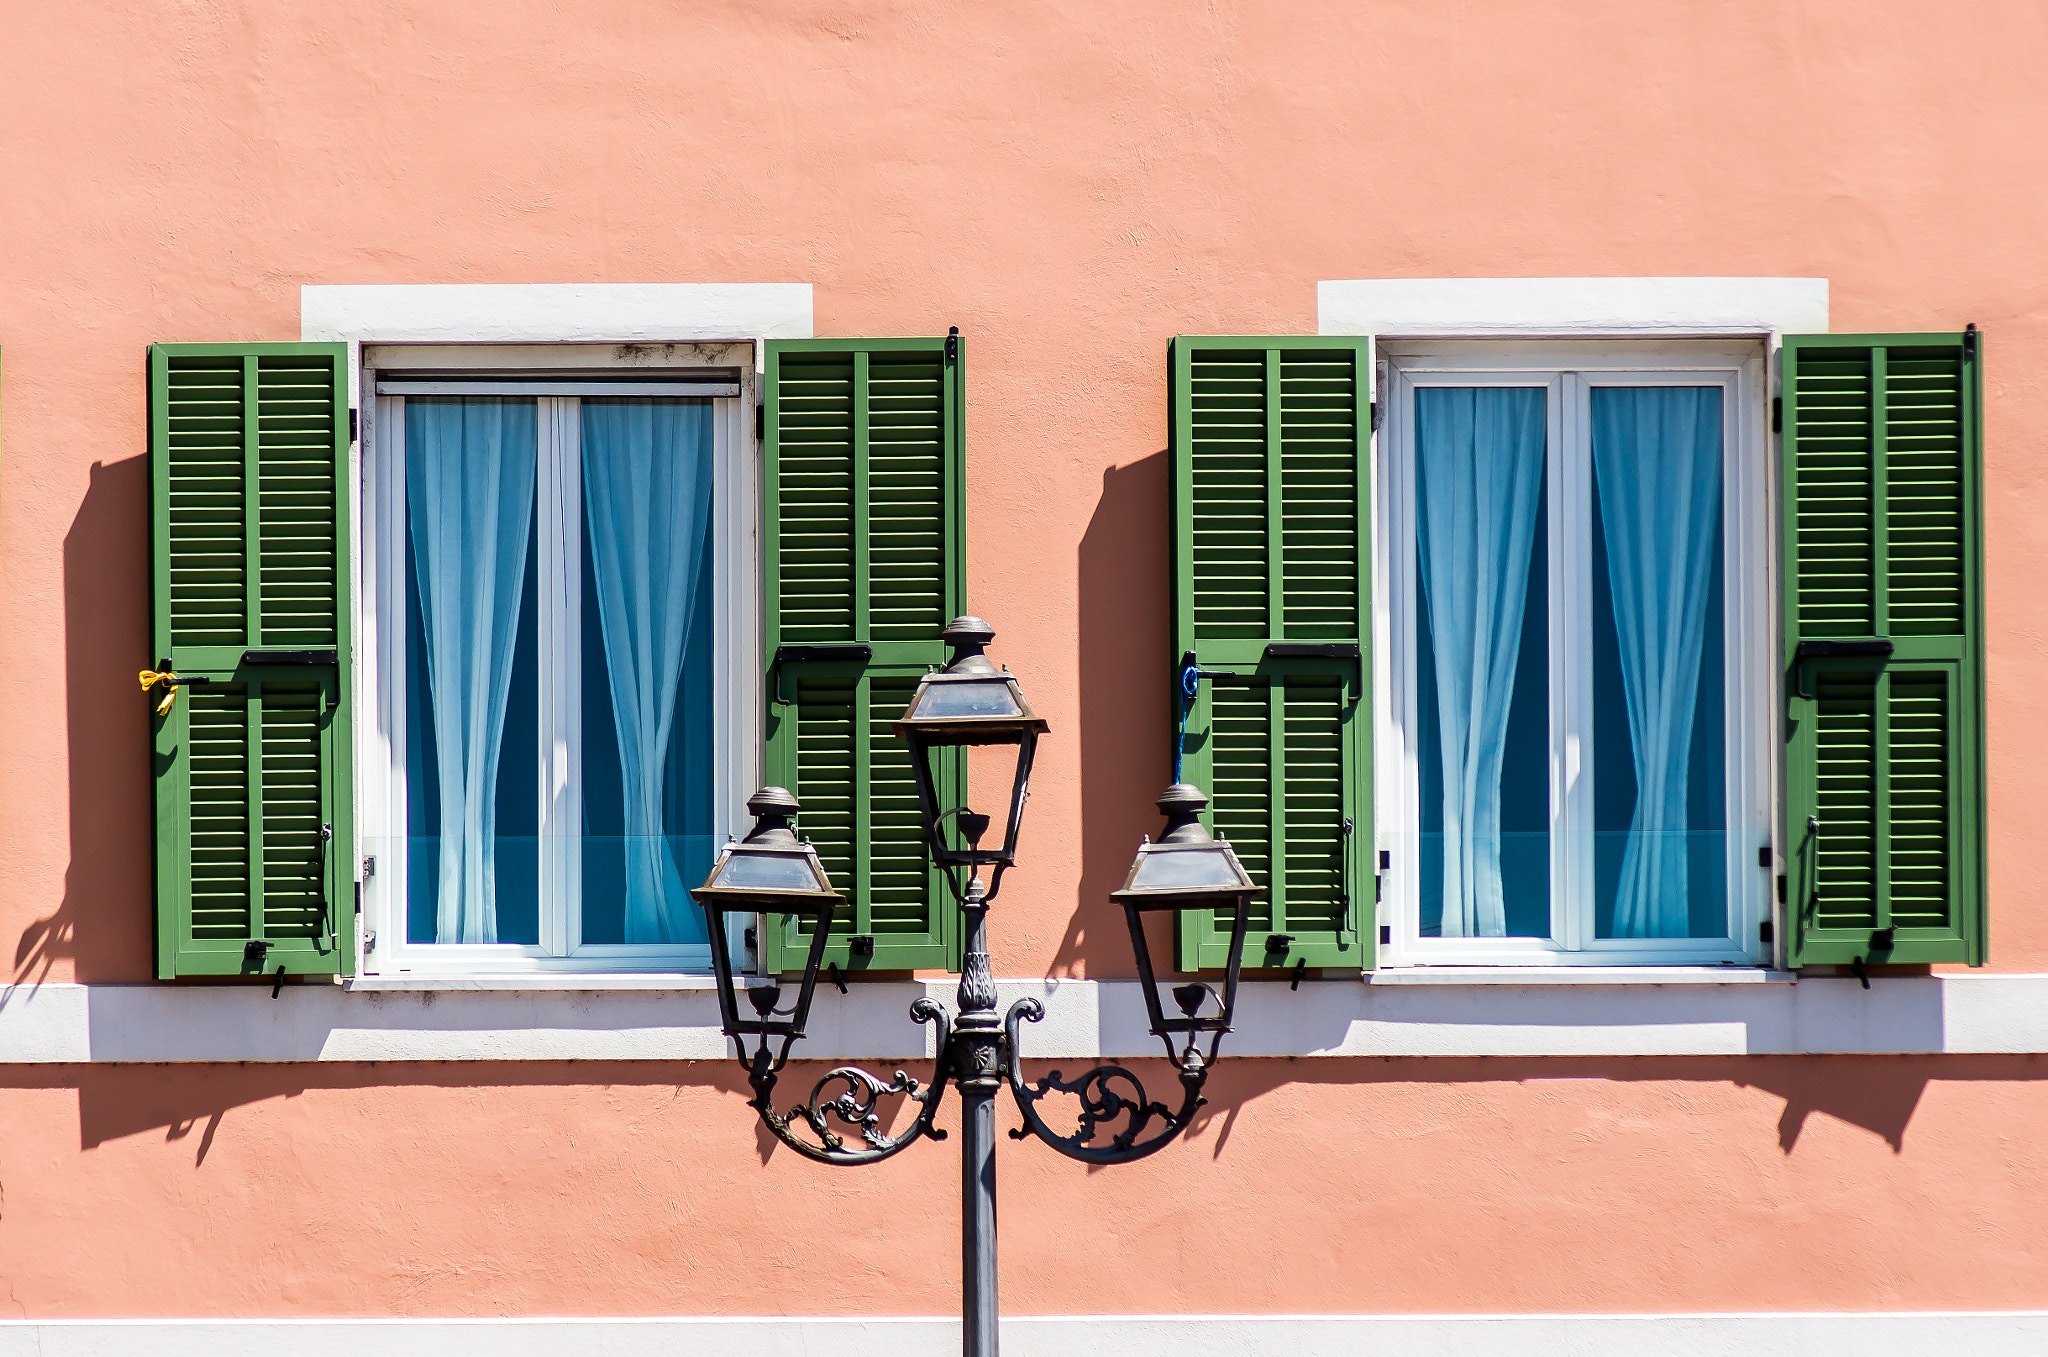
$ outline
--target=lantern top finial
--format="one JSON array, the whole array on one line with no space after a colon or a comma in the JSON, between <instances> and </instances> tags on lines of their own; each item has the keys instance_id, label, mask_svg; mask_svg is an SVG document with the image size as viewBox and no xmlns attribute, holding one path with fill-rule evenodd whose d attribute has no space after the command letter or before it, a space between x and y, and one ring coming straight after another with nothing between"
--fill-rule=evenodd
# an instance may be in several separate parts
<instances>
[{"instance_id":1,"label":"lantern top finial","mask_svg":"<svg viewBox=\"0 0 2048 1357\"><path fill-rule=\"evenodd\" d=\"M1174 843L1207 842L1211 838L1199 823L1199 813L1208 806L1208 797L1198 787L1185 783L1176 783L1166 789L1155 803L1168 822L1160 840L1161 844Z\"/></svg>"},{"instance_id":2,"label":"lantern top finial","mask_svg":"<svg viewBox=\"0 0 2048 1357\"><path fill-rule=\"evenodd\" d=\"M747 801L747 810L757 818L757 822L744 841L751 844L770 842L794 842L794 835L789 822L801 810L797 799L785 788L770 785L757 790Z\"/></svg>"},{"instance_id":3,"label":"lantern top finial","mask_svg":"<svg viewBox=\"0 0 2048 1357\"><path fill-rule=\"evenodd\" d=\"M982 618L972 615L963 615L952 620L941 633L942 640L950 646L961 649L965 654L968 647L978 648L984 647L994 639L995 634L991 625Z\"/></svg>"}]
</instances>

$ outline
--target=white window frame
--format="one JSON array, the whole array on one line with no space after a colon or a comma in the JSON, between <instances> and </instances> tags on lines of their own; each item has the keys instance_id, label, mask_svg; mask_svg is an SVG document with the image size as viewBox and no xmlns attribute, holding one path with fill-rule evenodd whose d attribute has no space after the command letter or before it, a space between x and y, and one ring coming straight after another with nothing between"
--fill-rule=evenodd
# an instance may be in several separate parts
<instances>
[{"instance_id":1,"label":"white window frame","mask_svg":"<svg viewBox=\"0 0 2048 1357\"><path fill-rule=\"evenodd\" d=\"M1598 967L1658 965L1768 965L1772 950L1762 926L1772 919L1773 873L1759 863L1759 849L1774 849L1779 767L1775 731L1775 497L1766 416L1767 342L1757 340L1382 340L1377 355L1382 422L1375 448L1375 803L1377 846L1388 854L1380 909L1390 940L1378 946L1378 965L1391 968L1431 966ZM1582 439L1592 385L1718 385L1724 393L1725 604L1728 868L1731 930L1724 939L1596 939L1590 909L1567 904L1591 895L1590 827L1591 781L1552 740L1552 833L1565 835L1552 867L1552 938L1421 938L1416 838L1420 823L1416 761L1405 736L1415 721L1412 488L1414 391L1420 386L1547 386L1550 447L1558 451ZM1585 609L1550 608L1551 729L1585 730L1590 722L1590 677L1574 659L1590 653L1590 628ZM1576 458L1552 455L1548 469L1554 531L1549 544L1551 579L1586 578L1591 526L1573 521L1591 506Z\"/></svg>"},{"instance_id":2,"label":"white window frame","mask_svg":"<svg viewBox=\"0 0 2048 1357\"><path fill-rule=\"evenodd\" d=\"M703 972L711 966L709 945L582 944L577 904L580 786L564 772L547 777L553 792L541 805L542 835L557 840L556 852L543 845L540 945L411 943L405 940L405 689L401 648L387 643L394 625L403 636L403 403L408 394L524 394L538 398L541 458L573 456L580 395L697 394L712 397L714 414L713 645L714 835L736 834L746 823L745 800L759 781L761 712L761 459L749 416L759 401L760 352L753 342L658 344L364 344L361 349L362 437L357 521L356 806L361 853L377 862L363 877L358 975L375 977ZM578 637L579 598L543 598L540 613L542 710L573 710L580 671L552 635ZM542 766L574 767L577 735L574 728L542 732ZM548 552L548 519L578 514L578 505L541 496L541 550ZM619 381L629 373L642 382L658 373L661 389ZM560 576L542 560L542 589Z\"/></svg>"}]
</instances>

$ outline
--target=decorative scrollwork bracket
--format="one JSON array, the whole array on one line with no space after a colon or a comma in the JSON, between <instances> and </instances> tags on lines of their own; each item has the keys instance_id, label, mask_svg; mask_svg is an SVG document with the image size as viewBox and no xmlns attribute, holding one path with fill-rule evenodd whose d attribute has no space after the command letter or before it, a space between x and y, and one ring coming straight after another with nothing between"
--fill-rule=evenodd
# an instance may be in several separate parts
<instances>
[{"instance_id":1,"label":"decorative scrollwork bracket","mask_svg":"<svg viewBox=\"0 0 2048 1357\"><path fill-rule=\"evenodd\" d=\"M937 1048L932 1079L928 1088L899 1069L887 1083L857 1066L839 1066L827 1072L813 1087L808 1101L778 1114L772 1100L779 1070L787 1062L787 1041L778 1059L764 1038L750 1057L742 1045L740 1059L755 1095L751 1104L777 1138L802 1156L821 1163L852 1165L873 1163L891 1157L921 1139L943 1140L947 1133L932 1124L944 1094L950 1059L951 1015L940 1002L924 996L911 1004L910 1015L919 1024L936 1024ZM879 1099L897 1095L906 1096L919 1106L914 1121L901 1135L883 1133ZM856 1134L866 1148L850 1148L835 1122L848 1134ZM798 1133L798 1126L807 1126L815 1140Z\"/></svg>"},{"instance_id":2,"label":"decorative scrollwork bracket","mask_svg":"<svg viewBox=\"0 0 2048 1357\"><path fill-rule=\"evenodd\" d=\"M1005 1019L1008 1080L1026 1125L1009 1133L1014 1140L1033 1136L1067 1157L1093 1164L1129 1163L1154 1153L1179 1136L1205 1101L1202 1091L1214 1053L1214 1042L1208 1060L1191 1043L1179 1056L1177 1073L1184 1092L1178 1111L1148 1098L1138 1077L1124 1066L1109 1064L1095 1067L1068 1081L1057 1068L1031 1086L1026 1084L1021 1067L1021 1023L1042 1021L1046 1013L1039 999L1027 997L1014 1002ZM1035 1104L1052 1092L1072 1094L1081 1101L1076 1133L1062 1136L1042 1119ZM1100 1128L1127 1117L1127 1124L1104 1145L1090 1145ZM1148 1139L1141 1137L1157 1121L1161 1129Z\"/></svg>"}]
</instances>

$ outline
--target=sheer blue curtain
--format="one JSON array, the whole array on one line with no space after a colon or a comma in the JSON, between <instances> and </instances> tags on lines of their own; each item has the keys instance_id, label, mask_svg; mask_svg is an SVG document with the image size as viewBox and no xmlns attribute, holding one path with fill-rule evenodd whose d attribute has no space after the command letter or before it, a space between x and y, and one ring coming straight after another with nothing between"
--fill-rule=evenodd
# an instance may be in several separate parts
<instances>
[{"instance_id":1,"label":"sheer blue curtain","mask_svg":"<svg viewBox=\"0 0 2048 1357\"><path fill-rule=\"evenodd\" d=\"M406 409L406 492L435 738L440 831L435 938L444 943L495 943L498 939L494 851L497 784L536 483L537 438L535 402L480 399L408 402Z\"/></svg>"},{"instance_id":2,"label":"sheer blue curtain","mask_svg":"<svg viewBox=\"0 0 2048 1357\"><path fill-rule=\"evenodd\" d=\"M1422 588L1435 649L1435 672L1443 794L1443 936L1503 936L1506 930L1501 851L1502 770L1523 625L1530 557L1545 466L1546 392L1543 388L1420 388L1416 393L1418 548Z\"/></svg>"},{"instance_id":3,"label":"sheer blue curtain","mask_svg":"<svg viewBox=\"0 0 2048 1357\"><path fill-rule=\"evenodd\" d=\"M593 573L624 792L625 867L624 940L628 943L671 943L693 940L702 935L666 831L665 786L680 681L691 628L707 620L694 617L711 518L713 473L711 411L709 405L632 400L582 403L583 492Z\"/></svg>"},{"instance_id":4,"label":"sheer blue curtain","mask_svg":"<svg viewBox=\"0 0 2048 1357\"><path fill-rule=\"evenodd\" d=\"M1637 794L1623 858L1614 914L1614 937L1688 937L1688 778L1707 618L1708 576L1721 519L1722 395L1720 388L1604 388L1591 391L1591 449L1605 540Z\"/></svg>"}]
</instances>

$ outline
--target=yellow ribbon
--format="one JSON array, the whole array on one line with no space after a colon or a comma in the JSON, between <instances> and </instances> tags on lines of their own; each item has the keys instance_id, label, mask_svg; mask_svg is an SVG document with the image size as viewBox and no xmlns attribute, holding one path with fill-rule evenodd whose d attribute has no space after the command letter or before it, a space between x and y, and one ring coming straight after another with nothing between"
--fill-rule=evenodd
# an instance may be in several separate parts
<instances>
[{"instance_id":1,"label":"yellow ribbon","mask_svg":"<svg viewBox=\"0 0 2048 1357\"><path fill-rule=\"evenodd\" d=\"M162 672L144 669L138 672L141 688L146 692L160 683L166 685L166 693L156 708L157 715L164 716L168 714L176 698L180 682L180 676L173 672L167 671Z\"/></svg>"}]
</instances>

